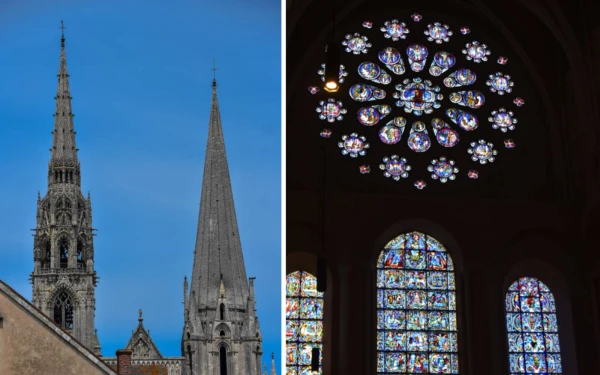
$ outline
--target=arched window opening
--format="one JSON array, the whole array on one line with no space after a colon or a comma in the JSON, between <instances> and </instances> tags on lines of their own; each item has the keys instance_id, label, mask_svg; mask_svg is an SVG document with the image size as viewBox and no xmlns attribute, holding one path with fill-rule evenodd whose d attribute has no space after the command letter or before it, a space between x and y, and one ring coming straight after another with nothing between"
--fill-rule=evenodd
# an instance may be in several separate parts
<instances>
[{"instance_id":1,"label":"arched window opening","mask_svg":"<svg viewBox=\"0 0 600 375\"><path fill-rule=\"evenodd\" d=\"M223 337L225 336L225 331L223 330L220 331L220 336Z\"/></svg>"},{"instance_id":2,"label":"arched window opening","mask_svg":"<svg viewBox=\"0 0 600 375\"><path fill-rule=\"evenodd\" d=\"M377 374L396 373L441 373L458 374L458 355L454 266L451 257L441 243L431 237L418 232L411 232L397 237L389 242L379 256L377 267Z\"/></svg>"},{"instance_id":3,"label":"arched window opening","mask_svg":"<svg viewBox=\"0 0 600 375\"><path fill-rule=\"evenodd\" d=\"M83 257L83 242L82 240L78 240L77 243L77 268L80 269L85 269L85 263Z\"/></svg>"},{"instance_id":4,"label":"arched window opening","mask_svg":"<svg viewBox=\"0 0 600 375\"><path fill-rule=\"evenodd\" d=\"M42 264L42 268L50 268L51 260L51 243L49 240L45 242L44 246L44 250Z\"/></svg>"},{"instance_id":5,"label":"arched window opening","mask_svg":"<svg viewBox=\"0 0 600 375\"><path fill-rule=\"evenodd\" d=\"M293 373L311 373L310 368L313 348L319 348L320 353L322 353L323 325L323 309L324 301L322 292L316 292L317 279L312 275L303 271L297 271L287 275L286 281L286 346L287 358L286 363L287 367L293 369ZM322 354L319 359L319 370L317 374L322 374Z\"/></svg>"},{"instance_id":6,"label":"arched window opening","mask_svg":"<svg viewBox=\"0 0 600 375\"><path fill-rule=\"evenodd\" d=\"M187 336L188 341L191 337L190 333L188 331Z\"/></svg>"},{"instance_id":7,"label":"arched window opening","mask_svg":"<svg viewBox=\"0 0 600 375\"><path fill-rule=\"evenodd\" d=\"M71 299L66 292L62 292L56 299L54 305L54 322L62 328L66 330L73 330L73 308Z\"/></svg>"},{"instance_id":8,"label":"arched window opening","mask_svg":"<svg viewBox=\"0 0 600 375\"><path fill-rule=\"evenodd\" d=\"M220 375L227 375L227 354L226 349L223 345L220 349Z\"/></svg>"},{"instance_id":9,"label":"arched window opening","mask_svg":"<svg viewBox=\"0 0 600 375\"><path fill-rule=\"evenodd\" d=\"M60 268L68 268L68 250L69 244L67 238L62 238L59 243L60 263Z\"/></svg>"},{"instance_id":10,"label":"arched window opening","mask_svg":"<svg viewBox=\"0 0 600 375\"><path fill-rule=\"evenodd\" d=\"M225 310L224 304L221 304L220 307L220 320L224 320Z\"/></svg>"},{"instance_id":11,"label":"arched window opening","mask_svg":"<svg viewBox=\"0 0 600 375\"><path fill-rule=\"evenodd\" d=\"M557 320L554 296L548 287L538 279L531 277L522 277L511 285L506 296L506 313L509 355L509 364L511 373L531 374L535 373L554 374L562 374L562 370Z\"/></svg>"},{"instance_id":12,"label":"arched window opening","mask_svg":"<svg viewBox=\"0 0 600 375\"><path fill-rule=\"evenodd\" d=\"M189 346L187 346L188 361L189 367L189 374L192 375L193 375L193 365L191 347ZM188 334L189 336L189 333Z\"/></svg>"}]
</instances>

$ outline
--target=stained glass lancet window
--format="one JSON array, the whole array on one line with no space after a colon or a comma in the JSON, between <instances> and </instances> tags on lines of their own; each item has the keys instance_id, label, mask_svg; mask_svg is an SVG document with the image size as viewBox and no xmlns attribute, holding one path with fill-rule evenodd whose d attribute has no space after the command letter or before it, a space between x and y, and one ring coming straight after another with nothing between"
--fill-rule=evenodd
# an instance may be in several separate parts
<instances>
[{"instance_id":1,"label":"stained glass lancet window","mask_svg":"<svg viewBox=\"0 0 600 375\"><path fill-rule=\"evenodd\" d=\"M287 275L286 281L286 375L310 375L314 374L311 370L312 349L316 347L320 349L319 370L317 374L322 374L323 307L324 301L322 292L317 292L316 285L318 280L312 275L303 271L297 271Z\"/></svg>"},{"instance_id":2,"label":"stained glass lancet window","mask_svg":"<svg viewBox=\"0 0 600 375\"><path fill-rule=\"evenodd\" d=\"M455 284L454 268L451 257L441 243L431 237L419 232L411 232L397 237L389 242L379 256L377 266L377 374L418 373L435 373L458 374L459 368L457 334Z\"/></svg>"},{"instance_id":3,"label":"stained glass lancet window","mask_svg":"<svg viewBox=\"0 0 600 375\"><path fill-rule=\"evenodd\" d=\"M536 278L528 277L522 277L511 285L506 296L506 314L508 338L510 374L562 374L562 370L555 301L553 295L547 286Z\"/></svg>"}]
</instances>

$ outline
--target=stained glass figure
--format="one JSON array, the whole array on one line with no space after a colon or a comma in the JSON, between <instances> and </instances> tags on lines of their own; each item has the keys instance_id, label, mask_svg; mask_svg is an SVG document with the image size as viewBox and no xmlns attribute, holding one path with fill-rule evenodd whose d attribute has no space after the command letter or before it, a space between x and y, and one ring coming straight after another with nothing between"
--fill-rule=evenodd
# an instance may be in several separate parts
<instances>
[{"instance_id":1,"label":"stained glass figure","mask_svg":"<svg viewBox=\"0 0 600 375\"><path fill-rule=\"evenodd\" d=\"M340 65L339 74L339 83L343 83L345 79L346 76L348 76L348 72L346 70L344 65ZM320 78L322 82L325 82L325 78L326 64L321 64L321 69L318 70L318 75L322 77Z\"/></svg>"},{"instance_id":2,"label":"stained glass figure","mask_svg":"<svg viewBox=\"0 0 600 375\"><path fill-rule=\"evenodd\" d=\"M349 90L349 94L352 99L359 102L371 101L385 99L386 95L385 91L376 87L370 85L364 84L356 84L351 86Z\"/></svg>"},{"instance_id":3,"label":"stained glass figure","mask_svg":"<svg viewBox=\"0 0 600 375\"><path fill-rule=\"evenodd\" d=\"M356 133L351 134L342 136L342 142L339 142L338 145L342 150L342 154L355 158L359 156L363 156L366 154L366 150L371 146L366 141L366 137L360 136Z\"/></svg>"},{"instance_id":4,"label":"stained glass figure","mask_svg":"<svg viewBox=\"0 0 600 375\"><path fill-rule=\"evenodd\" d=\"M465 56L467 60L471 60L476 63L480 63L480 62L488 60L487 56L491 55L491 52L485 44L481 44L477 41L473 41L472 43L467 43L462 51Z\"/></svg>"},{"instance_id":5,"label":"stained glass figure","mask_svg":"<svg viewBox=\"0 0 600 375\"><path fill-rule=\"evenodd\" d=\"M381 50L378 55L380 61L389 69L396 75L400 75L405 73L405 68L403 60L400 53L396 48L388 47Z\"/></svg>"},{"instance_id":6,"label":"stained glass figure","mask_svg":"<svg viewBox=\"0 0 600 375\"><path fill-rule=\"evenodd\" d=\"M454 130L446 123L442 119L434 118L431 122L434 134L439 144L445 147L455 147L459 140L458 132Z\"/></svg>"},{"instance_id":7,"label":"stained glass figure","mask_svg":"<svg viewBox=\"0 0 600 375\"><path fill-rule=\"evenodd\" d=\"M471 142L470 145L471 146L468 150L468 153L472 155L472 160L477 161L481 164L491 163L495 161L495 156L498 152L493 148L494 144L484 141L486 140L480 140L477 142Z\"/></svg>"},{"instance_id":8,"label":"stained glass figure","mask_svg":"<svg viewBox=\"0 0 600 375\"><path fill-rule=\"evenodd\" d=\"M541 373L551 375L562 374L562 369L556 310L554 296L546 285L536 278L530 277L522 277L511 285L506 295L505 305L509 352L509 367L512 374L536 374Z\"/></svg>"},{"instance_id":9,"label":"stained glass figure","mask_svg":"<svg viewBox=\"0 0 600 375\"><path fill-rule=\"evenodd\" d=\"M428 54L428 50L425 46L417 44L413 44L408 47L406 51L411 69L415 72L419 72L422 71L425 65Z\"/></svg>"},{"instance_id":10,"label":"stained glass figure","mask_svg":"<svg viewBox=\"0 0 600 375\"><path fill-rule=\"evenodd\" d=\"M366 126L372 126L377 124L380 120L388 115L391 111L391 107L387 105L373 105L375 106L365 107L359 109L357 116L359 122Z\"/></svg>"},{"instance_id":11,"label":"stained glass figure","mask_svg":"<svg viewBox=\"0 0 600 375\"><path fill-rule=\"evenodd\" d=\"M412 232L398 236L389 242L379 256L377 266L377 374L412 374L416 373L429 374L459 374L456 313L455 280L452 258L441 243L431 237L419 232ZM424 181L418 179L414 185L419 189L423 189L426 185Z\"/></svg>"},{"instance_id":12,"label":"stained glass figure","mask_svg":"<svg viewBox=\"0 0 600 375\"><path fill-rule=\"evenodd\" d=\"M449 180L455 180L456 174L460 170L455 166L455 162L453 160L449 160L445 157L440 157L439 160L437 159L432 160L430 166L428 166L428 171L432 172L431 177L432 179L437 180L439 179L440 182L445 183Z\"/></svg>"},{"instance_id":13,"label":"stained glass figure","mask_svg":"<svg viewBox=\"0 0 600 375\"><path fill-rule=\"evenodd\" d=\"M467 91L461 91L452 93L449 98L451 102L457 104L474 109L479 108L484 105L485 101L485 97L480 91L471 90Z\"/></svg>"},{"instance_id":14,"label":"stained glass figure","mask_svg":"<svg viewBox=\"0 0 600 375\"><path fill-rule=\"evenodd\" d=\"M424 33L427 37L428 41L434 41L439 44L444 42L448 42L450 38L448 38L454 34L450 31L448 25L443 25L437 21L436 23L427 25L427 29Z\"/></svg>"},{"instance_id":15,"label":"stained glass figure","mask_svg":"<svg viewBox=\"0 0 600 375\"><path fill-rule=\"evenodd\" d=\"M499 72L489 76L490 79L486 81L486 85L490 86L490 92L496 92L500 95L504 95L504 93L512 93L512 87L514 86L514 82L510 78L512 77Z\"/></svg>"},{"instance_id":16,"label":"stained glass figure","mask_svg":"<svg viewBox=\"0 0 600 375\"><path fill-rule=\"evenodd\" d=\"M499 110L491 112L491 116L487 118L492 124L492 128L499 129L503 132L507 132L509 130L515 130L515 125L518 121L514 116L514 112L508 111L504 108L500 108Z\"/></svg>"},{"instance_id":17,"label":"stained glass figure","mask_svg":"<svg viewBox=\"0 0 600 375\"><path fill-rule=\"evenodd\" d=\"M478 118L474 115L468 112L459 109L455 109L451 108L446 111L446 115L456 124L460 126L463 130L467 131L471 131L475 130L479 126L479 122Z\"/></svg>"},{"instance_id":18,"label":"stained glass figure","mask_svg":"<svg viewBox=\"0 0 600 375\"><path fill-rule=\"evenodd\" d=\"M420 121L416 121L412 126L408 140L408 145L411 150L417 152L424 152L428 150L432 144L430 139L424 123Z\"/></svg>"},{"instance_id":19,"label":"stained glass figure","mask_svg":"<svg viewBox=\"0 0 600 375\"><path fill-rule=\"evenodd\" d=\"M444 73L456 63L456 59L454 55L448 52L440 51L435 54L429 70L429 73L433 76L439 76Z\"/></svg>"},{"instance_id":20,"label":"stained glass figure","mask_svg":"<svg viewBox=\"0 0 600 375\"><path fill-rule=\"evenodd\" d=\"M322 353L323 325L323 308L324 304L323 293L317 291L316 287L317 279L312 275L303 271L296 271L286 276L286 365L288 374L313 374L311 370L312 348L318 347ZM322 374L322 354L319 360L319 370L316 374Z\"/></svg>"},{"instance_id":21,"label":"stained glass figure","mask_svg":"<svg viewBox=\"0 0 600 375\"><path fill-rule=\"evenodd\" d=\"M396 117L395 119L389 122L379 130L379 137L382 142L390 145L398 143L400 141L405 129L406 121L403 117Z\"/></svg>"},{"instance_id":22,"label":"stained glass figure","mask_svg":"<svg viewBox=\"0 0 600 375\"><path fill-rule=\"evenodd\" d=\"M401 158L397 155L393 155L390 157L384 157L383 162L380 166L380 169L384 171L384 177L390 177L396 181L398 181L402 178L408 178L408 173L411 169L410 165L407 164L407 160L405 158Z\"/></svg>"},{"instance_id":23,"label":"stained glass figure","mask_svg":"<svg viewBox=\"0 0 600 375\"><path fill-rule=\"evenodd\" d=\"M352 53L356 55L363 53L367 53L369 48L372 46L368 41L368 38L357 33L353 35L350 34L346 35L345 39L341 44L347 48L345 48L346 52Z\"/></svg>"},{"instance_id":24,"label":"stained glass figure","mask_svg":"<svg viewBox=\"0 0 600 375\"><path fill-rule=\"evenodd\" d=\"M469 69L463 68L452 73L446 77L443 81L445 86L451 88L472 85L476 80L476 74Z\"/></svg>"},{"instance_id":25,"label":"stained glass figure","mask_svg":"<svg viewBox=\"0 0 600 375\"><path fill-rule=\"evenodd\" d=\"M341 107L343 106L341 101L336 102L334 98L330 98L326 101L319 101L319 107L316 108L317 113L320 113L319 118L322 120L326 120L331 123L335 122L336 120L341 121L343 118L343 114L347 113L346 109Z\"/></svg>"},{"instance_id":26,"label":"stained glass figure","mask_svg":"<svg viewBox=\"0 0 600 375\"><path fill-rule=\"evenodd\" d=\"M397 41L400 39L405 39L409 31L404 22L400 22L395 19L394 20L385 22L383 27L381 27L381 31L384 32L384 37L389 38L393 41Z\"/></svg>"},{"instance_id":27,"label":"stained glass figure","mask_svg":"<svg viewBox=\"0 0 600 375\"><path fill-rule=\"evenodd\" d=\"M425 80L418 78L411 79L405 79L402 84L395 85L396 92L393 94L394 98L398 99L396 103L397 107L403 107L406 113L412 113L418 116L430 113L441 106L440 102L443 98L443 95L439 93L440 89L439 87L433 85L431 81Z\"/></svg>"},{"instance_id":28,"label":"stained glass figure","mask_svg":"<svg viewBox=\"0 0 600 375\"><path fill-rule=\"evenodd\" d=\"M389 84L392 80L391 76L376 64L371 62L364 62L359 65L358 70L359 75L363 78L377 83L384 84Z\"/></svg>"}]
</instances>

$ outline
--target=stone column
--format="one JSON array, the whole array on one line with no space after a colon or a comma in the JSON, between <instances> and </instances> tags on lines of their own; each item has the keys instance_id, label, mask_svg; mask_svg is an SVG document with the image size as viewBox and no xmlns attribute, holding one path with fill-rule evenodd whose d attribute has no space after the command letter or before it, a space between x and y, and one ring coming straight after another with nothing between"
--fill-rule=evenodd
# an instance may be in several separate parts
<instances>
[{"instance_id":1,"label":"stone column","mask_svg":"<svg viewBox=\"0 0 600 375\"><path fill-rule=\"evenodd\" d=\"M348 333L350 328L348 323L349 319L348 315L350 310L349 301L349 276L351 269L351 265L344 264L338 266L340 298L339 313L339 345L338 368L338 374L345 375L349 373L348 366L350 362Z\"/></svg>"}]
</instances>

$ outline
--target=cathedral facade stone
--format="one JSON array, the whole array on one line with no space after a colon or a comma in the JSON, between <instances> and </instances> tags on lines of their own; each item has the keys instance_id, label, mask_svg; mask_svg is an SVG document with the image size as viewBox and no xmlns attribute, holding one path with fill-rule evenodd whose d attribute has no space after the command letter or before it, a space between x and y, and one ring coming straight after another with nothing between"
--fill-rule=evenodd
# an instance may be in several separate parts
<instances>
[{"instance_id":1,"label":"cathedral facade stone","mask_svg":"<svg viewBox=\"0 0 600 375\"><path fill-rule=\"evenodd\" d=\"M255 306L254 278L247 279L246 275L234 206L218 102L216 80L213 80L211 110L196 243L190 292L187 279L184 280L184 325L182 343L182 354L186 357L185 375L260 375L262 359L262 338Z\"/></svg>"},{"instance_id":2,"label":"cathedral facade stone","mask_svg":"<svg viewBox=\"0 0 600 375\"><path fill-rule=\"evenodd\" d=\"M61 41L61 48L54 120L53 141L48 169L48 181L47 192L43 198L38 194L36 224L34 231L34 269L31 275L33 304L62 328L69 332L96 354L100 354L100 347L95 331L95 288L97 284L97 276L94 267L94 255L91 199L89 193L86 199L81 191L81 173L75 140L75 134L65 50L65 39L63 34Z\"/></svg>"}]
</instances>

